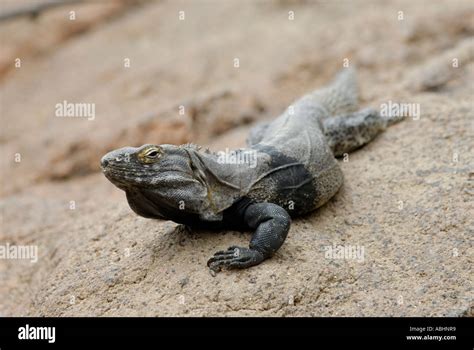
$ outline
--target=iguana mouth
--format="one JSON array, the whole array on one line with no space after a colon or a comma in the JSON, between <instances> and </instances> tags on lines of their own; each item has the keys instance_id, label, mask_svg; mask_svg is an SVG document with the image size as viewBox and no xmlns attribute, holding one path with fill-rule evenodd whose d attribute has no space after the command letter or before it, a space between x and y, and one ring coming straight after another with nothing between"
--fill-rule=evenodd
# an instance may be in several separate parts
<instances>
[{"instance_id":1,"label":"iguana mouth","mask_svg":"<svg viewBox=\"0 0 474 350\"><path fill-rule=\"evenodd\" d=\"M103 173L107 179L111 182L117 187L122 190L126 191L128 188L132 187L128 182L123 180L123 178L112 176L113 172L108 171L104 169L103 168Z\"/></svg>"}]
</instances>

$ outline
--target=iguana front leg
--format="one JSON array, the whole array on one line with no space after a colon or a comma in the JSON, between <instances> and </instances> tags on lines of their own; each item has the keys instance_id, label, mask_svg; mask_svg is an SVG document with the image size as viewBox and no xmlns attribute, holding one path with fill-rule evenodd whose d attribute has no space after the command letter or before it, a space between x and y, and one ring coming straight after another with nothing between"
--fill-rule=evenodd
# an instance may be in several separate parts
<instances>
[{"instance_id":1,"label":"iguana front leg","mask_svg":"<svg viewBox=\"0 0 474 350\"><path fill-rule=\"evenodd\" d=\"M264 260L272 256L281 246L286 238L291 222L291 218L284 208L272 203L256 203L248 206L243 215L243 219L246 225L255 230L248 248L233 246L224 251L219 251L212 257L208 261L207 265L214 271L218 271L224 268L230 269L237 268L244 269L259 264Z\"/></svg>"}]
</instances>

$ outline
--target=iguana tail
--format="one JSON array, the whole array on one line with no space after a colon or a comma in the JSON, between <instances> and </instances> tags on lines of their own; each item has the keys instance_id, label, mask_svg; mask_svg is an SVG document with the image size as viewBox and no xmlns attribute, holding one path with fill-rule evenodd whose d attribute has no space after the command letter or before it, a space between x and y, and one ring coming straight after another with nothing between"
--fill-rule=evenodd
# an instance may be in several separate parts
<instances>
[{"instance_id":1,"label":"iguana tail","mask_svg":"<svg viewBox=\"0 0 474 350\"><path fill-rule=\"evenodd\" d=\"M356 73L354 68L345 68L339 72L330 85L315 91L310 94L310 98L325 108L329 116L351 113L357 110L358 104L358 90L357 86Z\"/></svg>"},{"instance_id":2,"label":"iguana tail","mask_svg":"<svg viewBox=\"0 0 474 350\"><path fill-rule=\"evenodd\" d=\"M408 117L403 115L401 116L384 116L380 117L385 121L385 127L387 127L393 125L402 121Z\"/></svg>"}]
</instances>

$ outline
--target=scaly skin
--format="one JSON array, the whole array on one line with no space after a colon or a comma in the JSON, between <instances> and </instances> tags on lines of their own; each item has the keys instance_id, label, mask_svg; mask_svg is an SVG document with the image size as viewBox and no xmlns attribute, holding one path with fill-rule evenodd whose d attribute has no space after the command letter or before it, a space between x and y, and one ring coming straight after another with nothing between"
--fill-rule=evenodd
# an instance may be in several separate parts
<instances>
[{"instance_id":1,"label":"scaly skin","mask_svg":"<svg viewBox=\"0 0 474 350\"><path fill-rule=\"evenodd\" d=\"M192 227L203 227L213 229L224 229L255 230L248 247L231 247L224 251L217 252L207 263L214 272L226 268L245 268L256 265L273 255L282 245L289 231L291 218L311 211L325 204L339 189L343 182L343 176L335 157L355 149L369 142L380 132L386 128L388 121L369 108L354 114L357 104L357 92L354 70L347 69L340 73L331 85L302 97L271 123L261 124L251 131L248 141L248 148L235 151L242 159L253 160L238 164L223 162L219 154L201 150L195 145L145 145L137 148L127 147L110 152L102 158L101 165L105 176L115 185L126 192L128 203L133 211L146 218L167 219Z\"/></svg>"}]
</instances>

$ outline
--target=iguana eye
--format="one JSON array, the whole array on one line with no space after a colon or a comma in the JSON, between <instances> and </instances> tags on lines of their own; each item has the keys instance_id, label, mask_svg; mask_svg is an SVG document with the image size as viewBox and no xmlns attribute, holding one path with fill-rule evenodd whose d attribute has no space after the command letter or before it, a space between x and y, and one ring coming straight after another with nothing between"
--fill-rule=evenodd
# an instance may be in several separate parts
<instances>
[{"instance_id":1,"label":"iguana eye","mask_svg":"<svg viewBox=\"0 0 474 350\"><path fill-rule=\"evenodd\" d=\"M144 150L140 153L138 155L139 160L143 163L152 163L158 160L162 152L160 148L156 147L151 147L149 148Z\"/></svg>"},{"instance_id":2,"label":"iguana eye","mask_svg":"<svg viewBox=\"0 0 474 350\"><path fill-rule=\"evenodd\" d=\"M146 154L147 157L153 158L157 156L158 155L158 151L154 150L151 151Z\"/></svg>"}]
</instances>

